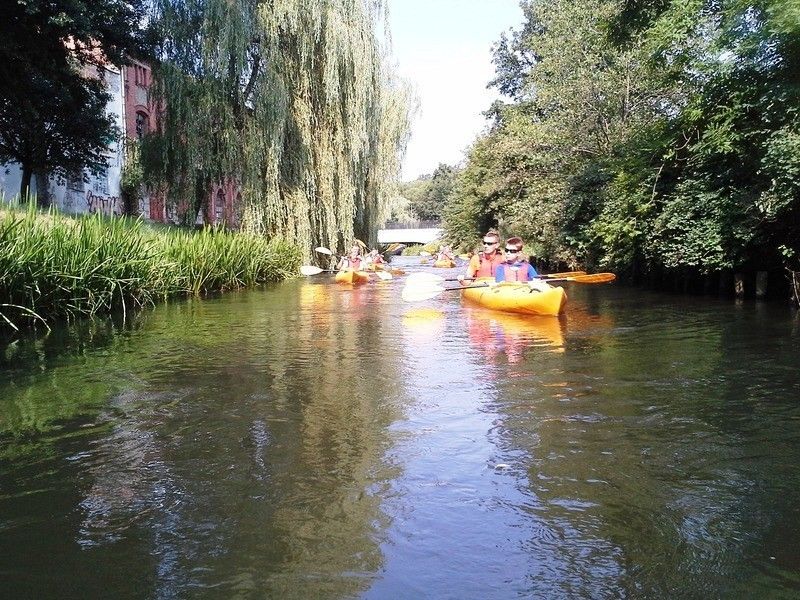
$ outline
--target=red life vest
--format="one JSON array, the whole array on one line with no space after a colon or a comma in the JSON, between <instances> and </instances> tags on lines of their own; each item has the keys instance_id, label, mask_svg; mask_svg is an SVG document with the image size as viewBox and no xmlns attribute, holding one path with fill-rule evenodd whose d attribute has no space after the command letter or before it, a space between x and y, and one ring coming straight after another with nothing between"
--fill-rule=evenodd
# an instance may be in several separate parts
<instances>
[{"instance_id":1,"label":"red life vest","mask_svg":"<svg viewBox=\"0 0 800 600\"><path fill-rule=\"evenodd\" d=\"M529 263L526 261L520 261L512 264L505 263L504 268L504 281L511 282L529 282L528 269Z\"/></svg>"},{"instance_id":2,"label":"red life vest","mask_svg":"<svg viewBox=\"0 0 800 600\"><path fill-rule=\"evenodd\" d=\"M478 253L479 261L479 267L475 275L476 278L487 277L494 277L497 266L503 263L503 258L499 253L495 253L491 258L486 256L483 252Z\"/></svg>"},{"instance_id":3,"label":"red life vest","mask_svg":"<svg viewBox=\"0 0 800 600\"><path fill-rule=\"evenodd\" d=\"M346 269L351 269L356 271L361 270L362 262L361 257L355 258L347 257L346 260L347 262Z\"/></svg>"}]
</instances>

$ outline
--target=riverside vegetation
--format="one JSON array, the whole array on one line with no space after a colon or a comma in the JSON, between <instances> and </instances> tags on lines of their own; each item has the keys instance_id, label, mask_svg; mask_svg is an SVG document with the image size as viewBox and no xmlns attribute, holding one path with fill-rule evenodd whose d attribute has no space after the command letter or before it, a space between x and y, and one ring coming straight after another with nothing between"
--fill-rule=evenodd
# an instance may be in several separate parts
<instances>
[{"instance_id":1,"label":"riverside vegetation","mask_svg":"<svg viewBox=\"0 0 800 600\"><path fill-rule=\"evenodd\" d=\"M800 268L800 4L794 0L739 1L665 0L632 3L620 0L529 0L522 2L523 22L494 47L495 79L489 83L508 98L488 110L492 126L473 143L464 168L454 175L439 167L430 186L450 190L444 204L432 190L421 204L427 219L442 215L449 243L469 249L479 233L492 226L530 240L529 250L560 265L610 269L632 280L681 289L714 289L738 272L751 279L757 271L771 272L770 281L783 282Z\"/></svg>"},{"instance_id":2,"label":"riverside vegetation","mask_svg":"<svg viewBox=\"0 0 800 600\"><path fill-rule=\"evenodd\" d=\"M125 312L163 299L239 289L288 278L298 271L302 254L298 246L278 238L268 239L261 235L210 228L194 231L169 227L151 227L141 220L97 215L68 217L52 209L43 214L31 204L25 209L10 207L0 213L0 330L16 329L37 322L46 326L55 319L106 314L116 310Z\"/></svg>"}]
</instances>

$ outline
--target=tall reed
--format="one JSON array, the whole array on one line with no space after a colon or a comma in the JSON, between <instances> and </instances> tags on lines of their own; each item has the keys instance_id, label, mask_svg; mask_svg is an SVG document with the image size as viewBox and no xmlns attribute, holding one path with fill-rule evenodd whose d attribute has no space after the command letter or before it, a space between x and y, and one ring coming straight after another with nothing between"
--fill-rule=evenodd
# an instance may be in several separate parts
<instances>
[{"instance_id":1,"label":"tall reed","mask_svg":"<svg viewBox=\"0 0 800 600\"><path fill-rule=\"evenodd\" d=\"M46 213L39 213L32 204L26 209L7 208L0 213L0 328L18 328L20 324L34 320L47 322L58 318L107 313L117 309L125 311L172 296L231 290L288 278L297 272L301 255L299 248L285 241L269 240L249 234L207 228L196 233L168 228L155 230L139 220L92 215L72 218L65 216L52 209Z\"/></svg>"}]
</instances>

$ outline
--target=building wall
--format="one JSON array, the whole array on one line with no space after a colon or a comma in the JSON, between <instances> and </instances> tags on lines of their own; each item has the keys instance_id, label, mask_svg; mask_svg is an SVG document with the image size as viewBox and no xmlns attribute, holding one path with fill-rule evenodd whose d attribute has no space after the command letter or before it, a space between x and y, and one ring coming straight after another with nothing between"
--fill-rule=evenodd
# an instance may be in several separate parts
<instances>
[{"instance_id":1,"label":"building wall","mask_svg":"<svg viewBox=\"0 0 800 600\"><path fill-rule=\"evenodd\" d=\"M136 140L159 126L158 122L160 110L151 99L152 72L150 66L142 62L134 61L130 66L123 67L125 112L125 132L128 140ZM216 225L223 224L234 229L239 225L237 206L241 201L239 186L229 179L220 184L212 185L195 221L196 225L212 224ZM138 211L143 217L154 221L180 223L178 211L167 203L165 190L151 190L143 189L138 200Z\"/></svg>"}]
</instances>

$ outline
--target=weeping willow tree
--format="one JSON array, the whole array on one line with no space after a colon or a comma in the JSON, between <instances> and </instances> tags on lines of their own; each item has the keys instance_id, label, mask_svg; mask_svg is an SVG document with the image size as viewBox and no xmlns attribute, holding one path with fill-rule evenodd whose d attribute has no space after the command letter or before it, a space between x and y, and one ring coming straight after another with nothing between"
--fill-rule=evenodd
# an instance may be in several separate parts
<instances>
[{"instance_id":1,"label":"weeping willow tree","mask_svg":"<svg viewBox=\"0 0 800 600\"><path fill-rule=\"evenodd\" d=\"M155 20L161 29L160 63L154 70L153 91L162 110L159 129L145 140L144 162L149 184L166 187L173 207L183 207L186 221L192 223L212 184L235 181L242 191L242 227L271 236L287 237L307 249L318 244L342 249L354 236L374 242L378 224L387 217L391 187L395 184L408 133L408 91L386 67L386 55L376 34L385 16L383 2L371 0L154 0Z\"/></svg>"}]
</instances>

